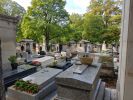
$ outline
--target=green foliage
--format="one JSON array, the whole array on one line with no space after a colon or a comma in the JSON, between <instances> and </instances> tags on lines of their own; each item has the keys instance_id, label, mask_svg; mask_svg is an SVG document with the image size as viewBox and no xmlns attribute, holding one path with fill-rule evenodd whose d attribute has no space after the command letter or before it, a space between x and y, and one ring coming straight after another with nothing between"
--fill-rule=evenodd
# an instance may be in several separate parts
<instances>
[{"instance_id":1,"label":"green foliage","mask_svg":"<svg viewBox=\"0 0 133 100\"><path fill-rule=\"evenodd\" d=\"M103 8L104 4L104 0L91 0L90 4L88 8L88 12L95 15L102 15L104 13Z\"/></svg>"},{"instance_id":2,"label":"green foliage","mask_svg":"<svg viewBox=\"0 0 133 100\"><path fill-rule=\"evenodd\" d=\"M21 16L26 12L24 8L14 1L10 0L0 0L0 14L3 14L11 16Z\"/></svg>"},{"instance_id":3,"label":"green foliage","mask_svg":"<svg viewBox=\"0 0 133 100\"><path fill-rule=\"evenodd\" d=\"M15 86L14 86L16 90L24 91L28 93L35 94L39 92L39 86L36 84L34 84L29 81L18 80L15 82Z\"/></svg>"},{"instance_id":4,"label":"green foliage","mask_svg":"<svg viewBox=\"0 0 133 100\"><path fill-rule=\"evenodd\" d=\"M103 38L102 35L104 31L104 22L102 16L98 15L88 14L90 13L86 14L85 13L84 20L84 29L83 38L90 41L90 42L95 43L99 42L103 42Z\"/></svg>"},{"instance_id":5,"label":"green foliage","mask_svg":"<svg viewBox=\"0 0 133 100\"><path fill-rule=\"evenodd\" d=\"M22 21L18 24L17 33L17 41L19 41L23 38L33 39L35 41L39 43L41 43L45 40L47 51L49 48L49 42L54 43L61 43L61 44L65 43L65 44L73 40L77 42L81 40L82 39L86 39L94 43L98 43L97 42L101 43L106 40L106 43L118 43L119 39L120 32L121 14L121 1L117 0L91 0L91 2L88 8L88 12L86 14L82 15L77 14L73 14L69 16L64 7L66 3L64 0L32 0L32 5L28 9L28 10L24 16L22 15L26 12L25 11L22 7L15 2L10 0L0 0L0 13L14 16L19 15L22 17Z\"/></svg>"},{"instance_id":6,"label":"green foliage","mask_svg":"<svg viewBox=\"0 0 133 100\"><path fill-rule=\"evenodd\" d=\"M81 40L82 39L83 27L83 19L82 15L77 14L73 13L74 14L70 15L70 30L71 28L70 35L70 40L73 40L77 42Z\"/></svg>"},{"instance_id":7,"label":"green foliage","mask_svg":"<svg viewBox=\"0 0 133 100\"><path fill-rule=\"evenodd\" d=\"M36 19L32 19L32 17L31 17L26 14L26 16L25 14L21 24L21 30L23 34L22 33L22 37L34 40L34 41L38 42L38 43L43 41L43 34L42 36L43 30L42 31L43 24L43 20L41 23L41 21Z\"/></svg>"},{"instance_id":8,"label":"green foliage","mask_svg":"<svg viewBox=\"0 0 133 100\"><path fill-rule=\"evenodd\" d=\"M64 44L68 43L69 40L70 42L70 29L69 25L68 25L64 27L59 29L58 31L59 31L57 35L55 36L53 37L55 38L51 38L50 42L53 43L57 43Z\"/></svg>"},{"instance_id":9,"label":"green foliage","mask_svg":"<svg viewBox=\"0 0 133 100\"><path fill-rule=\"evenodd\" d=\"M84 38L89 40L93 42L101 42L106 41L106 43L118 43L119 39L120 31L121 15L122 11L121 9L122 7L121 8L122 2L119 0L92 0L89 7L88 6L88 11L86 15L85 13L84 28L84 35L83 33Z\"/></svg>"},{"instance_id":10,"label":"green foliage","mask_svg":"<svg viewBox=\"0 0 133 100\"><path fill-rule=\"evenodd\" d=\"M17 57L15 56L10 56L8 59L11 63L12 64L16 63L17 61Z\"/></svg>"},{"instance_id":11,"label":"green foliage","mask_svg":"<svg viewBox=\"0 0 133 100\"><path fill-rule=\"evenodd\" d=\"M68 22L68 14L64 8L66 2L63 0L32 0L32 6L30 7L29 8L26 15L25 16L23 20L21 28L22 28L22 32L24 33L24 37L29 38L31 38L38 42L41 42L43 35L45 38L46 48L48 51L49 45L49 41L54 38L60 35L61 35L62 27L64 27Z\"/></svg>"},{"instance_id":12,"label":"green foliage","mask_svg":"<svg viewBox=\"0 0 133 100\"><path fill-rule=\"evenodd\" d=\"M23 16L26 12L24 8L14 1L10 0L0 0L0 14L2 14L10 16L15 16L13 17L19 16L20 18L24 17ZM20 21L17 26L17 41L19 41L23 38L22 33L20 28L21 24L21 19Z\"/></svg>"},{"instance_id":13,"label":"green foliage","mask_svg":"<svg viewBox=\"0 0 133 100\"><path fill-rule=\"evenodd\" d=\"M81 15L74 13L73 14L69 16L69 24L64 27L63 27L61 31L62 31L62 34L58 36L58 37L53 39L51 42L54 43L58 43L65 44L69 43L69 42L74 40L76 42L80 41L82 39L83 25L83 19L82 15Z\"/></svg>"}]
</instances>

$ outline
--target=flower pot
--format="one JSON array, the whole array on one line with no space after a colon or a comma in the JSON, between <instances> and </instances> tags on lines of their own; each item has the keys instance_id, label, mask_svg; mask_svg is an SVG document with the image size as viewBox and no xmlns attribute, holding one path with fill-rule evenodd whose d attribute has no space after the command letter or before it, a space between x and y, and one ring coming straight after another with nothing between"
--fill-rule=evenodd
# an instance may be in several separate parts
<instances>
[{"instance_id":1,"label":"flower pot","mask_svg":"<svg viewBox=\"0 0 133 100\"><path fill-rule=\"evenodd\" d=\"M80 60L81 63L87 65L91 65L93 61L93 58L91 57L81 57Z\"/></svg>"},{"instance_id":2,"label":"flower pot","mask_svg":"<svg viewBox=\"0 0 133 100\"><path fill-rule=\"evenodd\" d=\"M18 69L17 68L18 64L17 63L13 63L12 65L11 63L12 70Z\"/></svg>"}]
</instances>

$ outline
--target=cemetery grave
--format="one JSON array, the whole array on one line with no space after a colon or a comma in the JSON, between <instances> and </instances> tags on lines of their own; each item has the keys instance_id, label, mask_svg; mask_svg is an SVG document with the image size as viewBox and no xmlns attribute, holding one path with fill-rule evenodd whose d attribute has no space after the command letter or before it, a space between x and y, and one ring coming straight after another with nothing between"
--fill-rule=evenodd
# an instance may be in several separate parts
<instances>
[{"instance_id":1,"label":"cemetery grave","mask_svg":"<svg viewBox=\"0 0 133 100\"><path fill-rule=\"evenodd\" d=\"M35 66L27 65L22 65L18 66L19 67L15 70L6 72L3 74L4 82L6 88L9 86L13 85L13 83L17 80L32 74L36 72L37 70Z\"/></svg>"},{"instance_id":2,"label":"cemetery grave","mask_svg":"<svg viewBox=\"0 0 133 100\"><path fill-rule=\"evenodd\" d=\"M41 67L45 67L50 64L54 62L54 57L50 56L44 56L46 57L39 58L32 61L32 64L34 64L34 62L39 62L41 65Z\"/></svg>"},{"instance_id":3,"label":"cemetery grave","mask_svg":"<svg viewBox=\"0 0 133 100\"><path fill-rule=\"evenodd\" d=\"M72 66L71 62L69 61L64 61L66 60L59 61L59 59L56 61L55 61L51 64L47 66L47 67L59 69L62 69L63 71L67 69Z\"/></svg>"},{"instance_id":4,"label":"cemetery grave","mask_svg":"<svg viewBox=\"0 0 133 100\"><path fill-rule=\"evenodd\" d=\"M111 88L116 88L117 76L118 75L115 75L114 65L113 58L112 56L100 56L99 62L103 63L102 64L101 75L100 76L102 80L106 82L106 87Z\"/></svg>"},{"instance_id":5,"label":"cemetery grave","mask_svg":"<svg viewBox=\"0 0 133 100\"><path fill-rule=\"evenodd\" d=\"M28 93L26 91L16 90L14 87L14 86L9 87L8 90L8 94L9 98L13 98L13 100L40 100L44 99L47 95L55 90L56 90L57 86L56 88L55 79L56 75L57 75L63 71L59 69L47 68L43 68L43 69L33 74L22 79L22 80L26 82L28 81L33 84L36 84L38 86L39 90L38 92L34 94Z\"/></svg>"},{"instance_id":6,"label":"cemetery grave","mask_svg":"<svg viewBox=\"0 0 133 100\"><path fill-rule=\"evenodd\" d=\"M86 65L74 65L66 70L66 71L63 72L56 77L56 82L58 87L57 92L58 97L56 97L60 100L60 98L63 98L63 100L67 99L70 100L93 100L94 97L95 99L94 93L95 95L97 85L99 81L99 75L101 67L101 64L99 63L98 62L95 66L95 67L91 65L90 66Z\"/></svg>"}]
</instances>

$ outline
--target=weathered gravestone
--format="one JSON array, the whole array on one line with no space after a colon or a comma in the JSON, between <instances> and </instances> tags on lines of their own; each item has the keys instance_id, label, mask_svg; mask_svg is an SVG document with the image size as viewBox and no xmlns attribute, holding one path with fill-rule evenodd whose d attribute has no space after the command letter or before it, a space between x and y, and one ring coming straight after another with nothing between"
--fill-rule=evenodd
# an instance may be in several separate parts
<instances>
[{"instance_id":1,"label":"weathered gravestone","mask_svg":"<svg viewBox=\"0 0 133 100\"><path fill-rule=\"evenodd\" d=\"M46 95L47 97L47 95L55 90L56 90L57 86L56 88L55 79L56 75L58 75L61 71L62 73L62 70L50 68L45 68L43 69L38 72L31 75L22 79L25 81L31 81L31 83L34 83L38 85L41 90L38 93L34 94L29 94L29 93L17 90L14 89L13 86L8 89L8 94L10 98L13 98L13 100L41 100L45 98Z\"/></svg>"},{"instance_id":2,"label":"weathered gravestone","mask_svg":"<svg viewBox=\"0 0 133 100\"><path fill-rule=\"evenodd\" d=\"M97 84L99 80L99 74L101 66L100 62L99 64L98 62L95 66L79 65L74 65L56 77L56 82L58 87L57 92L58 98L63 98L60 100L92 100L94 94L97 86Z\"/></svg>"}]
</instances>

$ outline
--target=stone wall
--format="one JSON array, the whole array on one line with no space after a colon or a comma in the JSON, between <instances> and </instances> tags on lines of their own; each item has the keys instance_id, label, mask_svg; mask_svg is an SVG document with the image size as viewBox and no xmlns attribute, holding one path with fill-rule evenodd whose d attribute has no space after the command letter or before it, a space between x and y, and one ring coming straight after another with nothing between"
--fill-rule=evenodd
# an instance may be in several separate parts
<instances>
[{"instance_id":1,"label":"stone wall","mask_svg":"<svg viewBox=\"0 0 133 100\"><path fill-rule=\"evenodd\" d=\"M1 47L2 45L2 60L3 70L7 70L11 69L10 63L9 63L8 59L11 55L15 55L16 53L16 25L18 21L17 18L12 17L3 15L0 15L0 38L2 42Z\"/></svg>"},{"instance_id":2,"label":"stone wall","mask_svg":"<svg viewBox=\"0 0 133 100\"><path fill-rule=\"evenodd\" d=\"M119 91L119 100L133 100L133 0L124 0L123 12L122 25L121 37L120 52L120 67L119 78L118 83L119 83L118 87Z\"/></svg>"}]
</instances>

